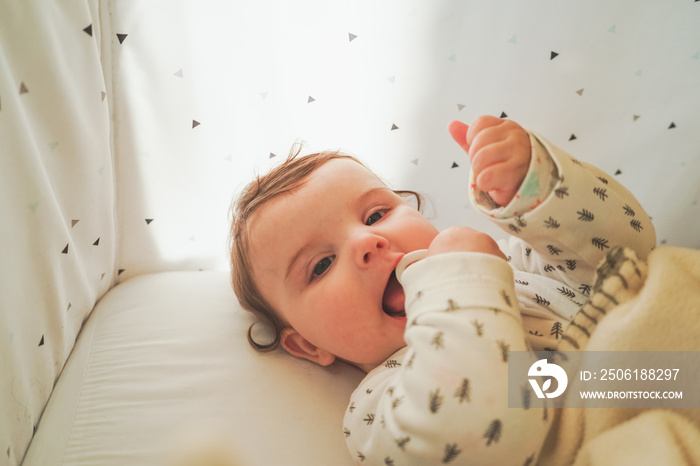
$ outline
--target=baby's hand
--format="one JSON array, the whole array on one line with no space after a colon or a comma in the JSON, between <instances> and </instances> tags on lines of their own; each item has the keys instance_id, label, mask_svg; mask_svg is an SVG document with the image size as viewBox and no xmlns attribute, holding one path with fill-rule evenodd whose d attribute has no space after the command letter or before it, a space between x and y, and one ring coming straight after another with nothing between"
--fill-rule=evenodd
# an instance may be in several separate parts
<instances>
[{"instance_id":1,"label":"baby's hand","mask_svg":"<svg viewBox=\"0 0 700 466\"><path fill-rule=\"evenodd\" d=\"M476 181L476 187L482 191L487 192L496 203L502 206L507 205L515 196L527 173L530 162L531 147L528 134L521 126L510 120L505 120L490 116L483 116L474 120L470 126L458 121L451 122L448 128L453 139L468 153Z\"/></svg>"},{"instance_id":2,"label":"baby's hand","mask_svg":"<svg viewBox=\"0 0 700 466\"><path fill-rule=\"evenodd\" d=\"M439 233L433 240L427 251L426 257L449 252L479 252L491 254L501 258L505 260L506 258L499 248L495 240L488 235L468 227L458 226L453 226Z\"/></svg>"}]
</instances>

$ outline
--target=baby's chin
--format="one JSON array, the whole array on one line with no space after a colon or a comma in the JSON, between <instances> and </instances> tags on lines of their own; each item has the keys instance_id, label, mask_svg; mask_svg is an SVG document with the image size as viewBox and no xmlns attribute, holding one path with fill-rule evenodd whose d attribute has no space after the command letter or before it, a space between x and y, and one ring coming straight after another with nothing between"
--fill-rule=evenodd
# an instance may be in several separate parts
<instances>
[{"instance_id":1,"label":"baby's chin","mask_svg":"<svg viewBox=\"0 0 700 466\"><path fill-rule=\"evenodd\" d=\"M382 354L376 355L376 358L367 358L374 360L371 362L354 362L348 359L338 358L338 360L356 367L362 370L366 373L368 373L372 370L387 363L396 352L406 347L406 344L401 333L401 337L397 339L393 347L385 348ZM405 318L396 318L397 320L402 319L405 328ZM400 361L397 361L397 365L400 365Z\"/></svg>"}]
</instances>

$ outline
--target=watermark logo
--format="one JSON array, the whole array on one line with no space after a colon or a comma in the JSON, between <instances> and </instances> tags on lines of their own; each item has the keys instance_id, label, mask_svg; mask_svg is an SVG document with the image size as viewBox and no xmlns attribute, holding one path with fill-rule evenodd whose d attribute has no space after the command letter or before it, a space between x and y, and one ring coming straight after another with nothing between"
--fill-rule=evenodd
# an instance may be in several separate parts
<instances>
[{"instance_id":1,"label":"watermark logo","mask_svg":"<svg viewBox=\"0 0 700 466\"><path fill-rule=\"evenodd\" d=\"M530 366L528 373L528 377L548 377L540 388L537 379L529 378L528 380L538 398L555 398L564 393L568 383L568 377L564 369L553 363L548 363L547 359L540 359ZM552 378L556 379L557 383L556 389L552 392L546 392L551 388Z\"/></svg>"},{"instance_id":2,"label":"watermark logo","mask_svg":"<svg viewBox=\"0 0 700 466\"><path fill-rule=\"evenodd\" d=\"M508 351L508 408L565 408L700 408L700 351Z\"/></svg>"}]
</instances>

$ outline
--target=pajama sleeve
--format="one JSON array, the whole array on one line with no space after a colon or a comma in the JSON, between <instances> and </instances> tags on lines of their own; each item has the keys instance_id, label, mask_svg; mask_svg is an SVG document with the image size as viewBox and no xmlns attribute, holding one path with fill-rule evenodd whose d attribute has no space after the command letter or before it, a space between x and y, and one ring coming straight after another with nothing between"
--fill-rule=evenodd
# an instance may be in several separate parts
<instances>
[{"instance_id":1,"label":"pajama sleeve","mask_svg":"<svg viewBox=\"0 0 700 466\"><path fill-rule=\"evenodd\" d=\"M517 269L548 276L573 287L590 281L595 268L610 250L617 246L625 246L634 250L644 260L656 245L656 235L651 220L633 195L612 177L592 165L579 161L531 131L532 160L529 171L515 198L508 206L498 207L489 202L488 196L478 190L472 182L470 196L473 204L506 232L518 238L511 238L505 251L514 262L513 266Z\"/></svg>"},{"instance_id":2,"label":"pajama sleeve","mask_svg":"<svg viewBox=\"0 0 700 466\"><path fill-rule=\"evenodd\" d=\"M358 464L404 465L459 464L497 465L510 464L533 464L548 430L550 421L546 408L508 408L508 350L527 350L514 289L512 270L504 260L488 254L457 252L429 257L410 266L403 274L402 283L406 296L407 327L405 335L407 347L370 373L353 394L344 419L344 430L349 450Z\"/></svg>"}]
</instances>

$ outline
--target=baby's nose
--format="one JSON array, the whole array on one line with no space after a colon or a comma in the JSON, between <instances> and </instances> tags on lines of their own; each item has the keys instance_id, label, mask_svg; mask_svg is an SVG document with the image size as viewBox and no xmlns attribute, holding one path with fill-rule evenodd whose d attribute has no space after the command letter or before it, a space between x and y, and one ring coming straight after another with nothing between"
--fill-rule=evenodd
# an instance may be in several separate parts
<instances>
[{"instance_id":1,"label":"baby's nose","mask_svg":"<svg viewBox=\"0 0 700 466\"><path fill-rule=\"evenodd\" d=\"M355 245L355 256L359 266L365 267L371 264L380 254L388 249L389 243L387 239L381 236L372 234L367 234L357 238Z\"/></svg>"}]
</instances>

